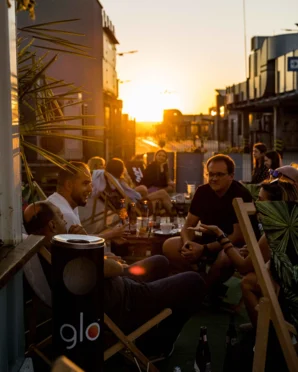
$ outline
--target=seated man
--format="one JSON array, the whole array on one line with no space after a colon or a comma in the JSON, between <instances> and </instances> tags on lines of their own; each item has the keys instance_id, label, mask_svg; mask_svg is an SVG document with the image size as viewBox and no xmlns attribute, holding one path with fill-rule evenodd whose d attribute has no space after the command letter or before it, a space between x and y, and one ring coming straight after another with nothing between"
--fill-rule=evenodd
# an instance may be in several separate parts
<instances>
[{"instance_id":1,"label":"seated man","mask_svg":"<svg viewBox=\"0 0 298 372\"><path fill-rule=\"evenodd\" d=\"M78 209L79 206L84 207L86 206L88 198L92 191L92 185L91 174L88 165L84 163L71 161L71 164L80 170L78 170L68 167L59 171L57 182L57 192L53 193L47 200L60 209L66 222L66 230L70 233L69 229L73 225L77 226L72 228L73 233L82 234L86 234L85 230L81 225ZM101 233L97 232L99 236L105 239L109 239L122 237L124 232L124 227L116 227L105 232Z\"/></svg>"},{"instance_id":2,"label":"seated man","mask_svg":"<svg viewBox=\"0 0 298 372\"><path fill-rule=\"evenodd\" d=\"M217 225L226 233L232 243L236 245L243 243L243 237L232 204L233 199L237 197L243 198L244 202L250 202L252 198L248 190L238 182L234 180L234 171L235 165L233 160L229 156L220 154L212 157L207 161L208 176L209 180L207 184L198 187L193 198L185 224L181 232L181 237L177 237L166 240L163 246L163 251L166 257L169 259L173 269L177 271L184 271L192 269L192 264L196 264L206 258L213 263L206 278L207 289L225 281L233 274L234 270L233 266L230 260L222 249L218 240L211 236L196 237L193 231L189 230L197 225L199 221L207 225Z\"/></svg>"},{"instance_id":3,"label":"seated man","mask_svg":"<svg viewBox=\"0 0 298 372\"><path fill-rule=\"evenodd\" d=\"M172 315L163 321L158 328L158 333L153 342L147 343L156 347L152 354L165 357L170 355L173 350L173 345L185 323L198 309L205 292L205 285L199 274L191 272L183 273L170 277L165 277L168 273L168 260L162 256L153 256L130 266L124 264L116 257L107 256L104 262L104 301L105 311L120 328L127 334L166 308L172 308ZM50 241L53 236L60 233L66 233L66 224L60 209L47 201L29 205L24 212L24 225L28 234L41 234L46 236L45 245L50 251ZM47 279L51 284L51 267L47 263ZM46 266L46 261L42 264Z\"/></svg>"}]
</instances>

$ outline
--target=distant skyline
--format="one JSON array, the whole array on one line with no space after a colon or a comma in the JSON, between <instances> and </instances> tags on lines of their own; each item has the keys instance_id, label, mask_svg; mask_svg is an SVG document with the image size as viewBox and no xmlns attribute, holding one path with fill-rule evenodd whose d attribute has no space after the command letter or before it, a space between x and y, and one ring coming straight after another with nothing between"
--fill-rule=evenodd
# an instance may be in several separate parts
<instances>
[{"instance_id":1,"label":"distant skyline","mask_svg":"<svg viewBox=\"0 0 298 372\"><path fill-rule=\"evenodd\" d=\"M163 108L177 108L184 114L206 113L215 102L215 89L223 89L227 86L244 81L246 77L245 72L243 12L243 0L215 0L211 2L200 0L100 0L107 14L115 26L117 37L119 41L118 52L138 50L138 53L125 55L117 59L118 78L123 81L131 80L120 85L120 97L123 101L123 111L140 121L161 121ZM298 0L246 0L247 57L250 53L250 41L253 36L269 36L284 33L283 28L295 29L298 22Z\"/></svg>"}]
</instances>

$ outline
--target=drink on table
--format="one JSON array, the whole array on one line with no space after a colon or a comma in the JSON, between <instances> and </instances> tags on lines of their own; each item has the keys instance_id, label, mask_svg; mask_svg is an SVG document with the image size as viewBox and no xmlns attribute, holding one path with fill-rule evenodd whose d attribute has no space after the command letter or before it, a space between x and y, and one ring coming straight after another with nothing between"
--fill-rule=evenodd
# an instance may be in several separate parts
<instances>
[{"instance_id":1,"label":"drink on table","mask_svg":"<svg viewBox=\"0 0 298 372\"><path fill-rule=\"evenodd\" d=\"M157 229L161 228L160 227L161 218L160 213L160 203L158 200L155 205L155 209L153 215L154 227Z\"/></svg>"},{"instance_id":2,"label":"drink on table","mask_svg":"<svg viewBox=\"0 0 298 372\"><path fill-rule=\"evenodd\" d=\"M130 202L129 215L129 229L131 233L135 233L136 232L137 216L136 205L133 201L131 204Z\"/></svg>"},{"instance_id":3,"label":"drink on table","mask_svg":"<svg viewBox=\"0 0 298 372\"><path fill-rule=\"evenodd\" d=\"M120 202L120 206L119 213L118 213L121 223L124 225L128 223L128 213L126 207L125 199L121 199Z\"/></svg>"},{"instance_id":4,"label":"drink on table","mask_svg":"<svg viewBox=\"0 0 298 372\"><path fill-rule=\"evenodd\" d=\"M196 372L211 372L211 355L208 342L207 335L207 327L202 326L200 329L200 335L199 342L197 347L194 368Z\"/></svg>"}]
</instances>

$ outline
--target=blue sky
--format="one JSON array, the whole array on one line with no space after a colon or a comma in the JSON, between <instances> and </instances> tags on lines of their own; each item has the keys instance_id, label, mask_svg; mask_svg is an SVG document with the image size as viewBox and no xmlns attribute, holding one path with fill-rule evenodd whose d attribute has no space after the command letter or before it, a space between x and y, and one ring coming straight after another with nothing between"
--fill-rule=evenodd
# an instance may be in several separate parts
<instances>
[{"instance_id":1,"label":"blue sky","mask_svg":"<svg viewBox=\"0 0 298 372\"><path fill-rule=\"evenodd\" d=\"M138 53L119 57L117 63L119 80L132 80L120 86L120 95L124 102L124 111L135 117L140 121L161 121L163 108L178 108L185 114L205 112L214 104L215 90L245 80L244 34L243 27L243 0L209 0L102 0L101 2L116 28L116 34L120 44L117 51L139 50ZM247 53L250 53L250 38L256 35L270 35L283 33L282 28L295 28L295 24L298 20L298 0L246 0Z\"/></svg>"}]
</instances>

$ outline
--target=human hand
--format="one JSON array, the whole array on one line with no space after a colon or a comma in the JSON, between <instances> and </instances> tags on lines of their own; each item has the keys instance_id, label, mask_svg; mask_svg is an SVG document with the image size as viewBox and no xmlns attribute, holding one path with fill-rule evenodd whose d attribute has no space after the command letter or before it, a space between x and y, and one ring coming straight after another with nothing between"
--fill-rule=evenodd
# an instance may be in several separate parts
<instances>
[{"instance_id":1,"label":"human hand","mask_svg":"<svg viewBox=\"0 0 298 372\"><path fill-rule=\"evenodd\" d=\"M223 232L218 226L212 225L199 224L195 227L188 227L187 229L195 231L198 231L209 234L219 236L223 234Z\"/></svg>"},{"instance_id":2,"label":"human hand","mask_svg":"<svg viewBox=\"0 0 298 372\"><path fill-rule=\"evenodd\" d=\"M181 256L187 260L191 262L195 262L196 261L202 256L204 249L203 245L193 242L189 242L188 240L183 246L181 250Z\"/></svg>"},{"instance_id":3,"label":"human hand","mask_svg":"<svg viewBox=\"0 0 298 372\"><path fill-rule=\"evenodd\" d=\"M116 238L122 238L125 232L126 228L129 225L125 224L127 225L118 225L111 229L110 233L110 237L111 239Z\"/></svg>"},{"instance_id":4,"label":"human hand","mask_svg":"<svg viewBox=\"0 0 298 372\"><path fill-rule=\"evenodd\" d=\"M81 225L75 224L76 225L71 225L68 231L68 234L75 234L88 235L86 231Z\"/></svg>"},{"instance_id":5,"label":"human hand","mask_svg":"<svg viewBox=\"0 0 298 372\"><path fill-rule=\"evenodd\" d=\"M249 254L249 252L246 245L241 248L239 250L240 255L244 258L246 258Z\"/></svg>"}]
</instances>

